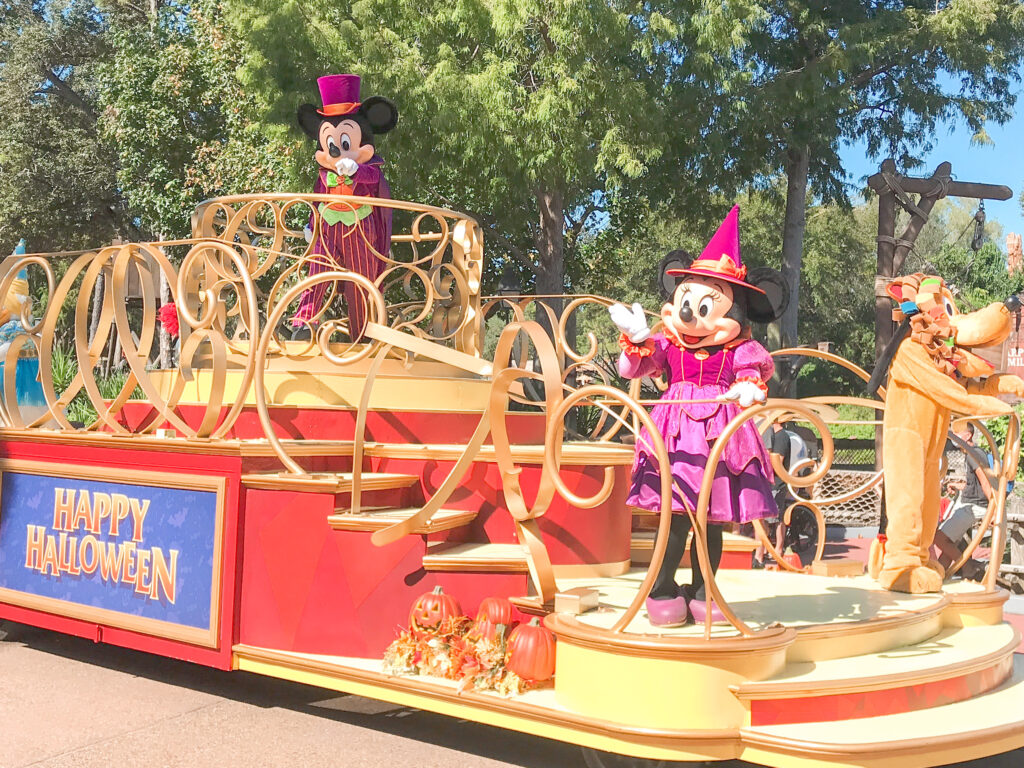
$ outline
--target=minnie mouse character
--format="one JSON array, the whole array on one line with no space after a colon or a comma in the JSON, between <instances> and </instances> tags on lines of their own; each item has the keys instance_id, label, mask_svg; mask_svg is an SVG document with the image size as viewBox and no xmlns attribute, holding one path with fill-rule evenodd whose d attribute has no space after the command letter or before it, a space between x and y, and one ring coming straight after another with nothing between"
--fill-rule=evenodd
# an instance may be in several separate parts
<instances>
[{"instance_id":1,"label":"minnie mouse character","mask_svg":"<svg viewBox=\"0 0 1024 768\"><path fill-rule=\"evenodd\" d=\"M765 401L774 364L765 347L750 338L750 322L771 322L784 308L774 307L763 289L749 280L739 254L738 206L733 208L701 255L693 263L685 252L674 252L665 260L681 262L679 267L665 269L665 274L680 279L662 312L663 331L652 336L641 306L612 305L608 312L621 333L619 371L626 379L657 375L667 370L669 385L662 398L668 402L654 406L650 414L665 443L674 476L670 536L662 565L646 604L650 623L659 626L679 626L691 614L696 622L704 621L707 612L704 580L697 564L696 544L691 545L691 584L680 589L674 575L683 557L691 524L686 508L696 509L702 478L711 447L740 408ZM779 515L772 493L773 473L767 451L754 424L748 421L730 438L715 473L709 502L707 543L712 571L717 571L722 555L722 525ZM659 468L649 435L642 429L638 439L628 504L656 512L661 505ZM713 619L722 620L722 615L715 609Z\"/></svg>"},{"instance_id":2,"label":"minnie mouse character","mask_svg":"<svg viewBox=\"0 0 1024 768\"><path fill-rule=\"evenodd\" d=\"M298 122L306 134L318 142L314 157L320 167L314 193L390 198L390 188L381 171L383 160L375 152L374 135L388 132L397 125L398 111L390 100L377 96L359 102L360 77L349 74L321 76L318 81L323 107L319 109L310 104L302 104L297 111ZM392 212L390 208L341 201L319 204L312 215L305 234L311 242L309 276L329 271L328 259L339 267L358 273L374 281L381 275L390 246L392 230ZM320 314L329 283L320 283L302 294L298 311L291 321L296 330L308 325ZM343 289L348 313L350 338L357 342L362 335L366 321L365 303L360 291L354 284L346 282ZM320 227L314 226L319 216Z\"/></svg>"}]
</instances>

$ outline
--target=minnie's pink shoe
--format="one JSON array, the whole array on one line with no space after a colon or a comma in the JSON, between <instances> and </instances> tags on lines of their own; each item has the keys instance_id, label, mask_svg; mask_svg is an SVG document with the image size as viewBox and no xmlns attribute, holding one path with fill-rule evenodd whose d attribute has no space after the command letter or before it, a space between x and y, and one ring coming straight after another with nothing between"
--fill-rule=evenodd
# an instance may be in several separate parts
<instances>
[{"instance_id":1,"label":"minnie's pink shoe","mask_svg":"<svg viewBox=\"0 0 1024 768\"><path fill-rule=\"evenodd\" d=\"M688 616L687 601L683 594L674 598L658 599L647 597L646 606L649 622L654 626L661 627L675 627L685 625Z\"/></svg>"},{"instance_id":2,"label":"minnie's pink shoe","mask_svg":"<svg viewBox=\"0 0 1024 768\"><path fill-rule=\"evenodd\" d=\"M693 617L695 624L699 625L704 623L707 615L707 605L706 601L694 599L689 601L689 608L690 612ZM726 623L727 619L717 606L713 605L711 615L713 623Z\"/></svg>"}]
</instances>

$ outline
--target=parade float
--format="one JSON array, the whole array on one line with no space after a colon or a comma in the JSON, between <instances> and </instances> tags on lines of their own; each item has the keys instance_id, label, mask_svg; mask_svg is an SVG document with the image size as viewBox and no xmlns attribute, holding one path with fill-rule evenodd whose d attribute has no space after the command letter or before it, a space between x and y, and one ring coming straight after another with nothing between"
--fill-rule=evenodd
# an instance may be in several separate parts
<instances>
[{"instance_id":1,"label":"parade float","mask_svg":"<svg viewBox=\"0 0 1024 768\"><path fill-rule=\"evenodd\" d=\"M3 359L8 372L27 358L37 365L46 410L21 407L15 377L4 376L0 421L0 618L228 670L243 670L413 707L580 745L592 767L738 758L767 766L935 766L1024 747L1024 663L1013 655L1022 638L1004 619L996 556L979 584L955 576L987 534L997 554L1006 544L1005 489L1018 470L1019 430L1013 414L1001 452L976 409L972 416L996 455L990 474L999 491L967 550L937 591L899 592L824 562L824 509L879 489L882 470L840 494L825 493L839 403L860 406L883 422L886 396L753 400L725 422L697 475L697 503L682 507L693 542L677 581L699 569L708 605L700 621L661 627L644 609L672 538L673 465L639 380L623 386L601 363L601 339L569 330L593 326L616 301L598 296L483 296L484 247L479 225L466 215L413 202L329 192L221 197L199 205L188 240L115 244L84 253L16 253L0 263L0 296L25 276L36 290ZM804 568L776 551L759 519L753 529L779 563L779 571L745 569L756 541L725 532L720 570L708 552L712 488L729 441L744 428L765 432L777 421L801 422L819 436L820 452L799 471L773 466L820 522L814 561ZM382 264L371 276L345 268L316 244L340 220ZM660 473L655 509L627 505L637 438ZM778 357L811 357L866 382L869 373L828 352L800 348L773 353ZM55 377L59 332L70 321L76 371L68 384ZM365 206L387 213L390 248L378 250L380 227L362 229ZM159 366L162 326L177 333L173 348ZM364 316L338 311L340 295L363 304ZM291 338L299 306L306 338ZM112 391L108 371L123 371ZM159 301L161 282L173 301Z\"/></svg>"}]
</instances>

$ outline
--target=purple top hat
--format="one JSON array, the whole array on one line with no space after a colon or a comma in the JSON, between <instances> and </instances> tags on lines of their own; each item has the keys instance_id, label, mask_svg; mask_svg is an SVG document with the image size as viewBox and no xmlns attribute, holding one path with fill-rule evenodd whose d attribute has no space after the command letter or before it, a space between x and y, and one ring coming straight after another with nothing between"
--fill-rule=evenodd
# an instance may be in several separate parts
<instances>
[{"instance_id":1,"label":"purple top hat","mask_svg":"<svg viewBox=\"0 0 1024 768\"><path fill-rule=\"evenodd\" d=\"M360 76L351 74L335 74L320 77L317 82L323 106L317 112L323 116L339 116L353 113L360 108Z\"/></svg>"}]
</instances>

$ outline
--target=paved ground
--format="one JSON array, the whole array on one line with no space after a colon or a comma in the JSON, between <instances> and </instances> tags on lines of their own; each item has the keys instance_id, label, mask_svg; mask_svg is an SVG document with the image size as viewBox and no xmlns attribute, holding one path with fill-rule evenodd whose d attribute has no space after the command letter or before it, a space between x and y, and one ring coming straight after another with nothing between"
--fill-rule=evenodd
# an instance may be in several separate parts
<instances>
[{"instance_id":1,"label":"paved ground","mask_svg":"<svg viewBox=\"0 0 1024 768\"><path fill-rule=\"evenodd\" d=\"M160 768L262 768L284 768L461 767L582 768L579 750L575 747L381 703L238 672L227 673L50 633L21 625L0 624L0 768L89 768L101 766ZM1020 754L971 763L971 768L1020 768L1024 760ZM730 763L719 768L740 768L746 764Z\"/></svg>"}]
</instances>

